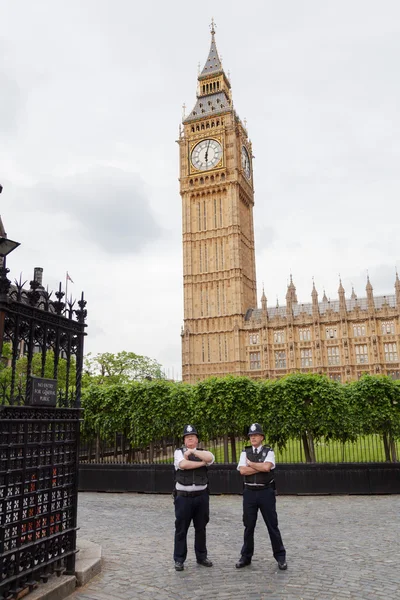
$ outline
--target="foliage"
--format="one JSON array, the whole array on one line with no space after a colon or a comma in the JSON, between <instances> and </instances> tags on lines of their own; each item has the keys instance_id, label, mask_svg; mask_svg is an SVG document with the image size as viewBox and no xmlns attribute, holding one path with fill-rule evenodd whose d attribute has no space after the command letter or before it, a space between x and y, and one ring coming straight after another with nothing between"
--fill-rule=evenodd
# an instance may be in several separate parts
<instances>
[{"instance_id":1,"label":"foliage","mask_svg":"<svg viewBox=\"0 0 400 600\"><path fill-rule=\"evenodd\" d=\"M54 352L50 350L46 354L43 376L42 373L42 353L35 353L32 358L31 375L53 379L54 377ZM10 344L4 344L3 349L3 356L7 361L0 361L1 365L0 370L0 385L4 388L10 386L12 370L8 363L11 361L11 348ZM28 357L24 355L18 358L16 362L15 379L18 386L24 389L26 384ZM58 389L65 390L67 381L67 360L61 357L58 362L57 375L57 381ZM73 356L70 363L69 382L69 387L75 386L76 370L76 364L75 359Z\"/></svg>"},{"instance_id":2,"label":"foliage","mask_svg":"<svg viewBox=\"0 0 400 600\"><path fill-rule=\"evenodd\" d=\"M400 385L386 377L366 376L356 383L344 385L320 375L295 373L276 381L257 381L244 377L209 378L194 385L166 381L161 379L125 382L108 385L93 383L83 390L84 423L83 432L85 438L93 439L97 436L110 440L121 432L134 448L145 447L163 438L173 442L180 441L184 424L190 422L196 426L202 440L225 436L245 436L250 423L257 421L263 425L267 441L282 450L295 439L302 441L307 461L315 461L319 443L326 444L330 441L342 444L353 441L358 434L377 434L387 436L385 448L388 460L396 460L393 440L400 438Z\"/></svg>"},{"instance_id":3,"label":"foliage","mask_svg":"<svg viewBox=\"0 0 400 600\"><path fill-rule=\"evenodd\" d=\"M145 356L138 355L132 352L123 351L116 354L108 353L110 352L100 353L93 356L89 353L85 358L85 363L84 376L82 380L84 387L92 384L107 385L123 384L132 381L140 381L152 379L164 379L161 369L161 365L155 360Z\"/></svg>"}]
</instances>

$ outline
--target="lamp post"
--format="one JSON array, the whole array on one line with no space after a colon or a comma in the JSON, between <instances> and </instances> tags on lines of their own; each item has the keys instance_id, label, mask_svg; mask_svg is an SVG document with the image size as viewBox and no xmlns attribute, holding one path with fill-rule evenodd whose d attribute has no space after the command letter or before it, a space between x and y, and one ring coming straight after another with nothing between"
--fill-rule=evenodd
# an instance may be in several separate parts
<instances>
[{"instance_id":1,"label":"lamp post","mask_svg":"<svg viewBox=\"0 0 400 600\"><path fill-rule=\"evenodd\" d=\"M5 237L0 237L0 310L0 359L2 358L3 340L4 334L5 312L4 305L8 300L8 293L11 283L7 277L9 270L6 266L6 256L18 247L21 244Z\"/></svg>"}]
</instances>

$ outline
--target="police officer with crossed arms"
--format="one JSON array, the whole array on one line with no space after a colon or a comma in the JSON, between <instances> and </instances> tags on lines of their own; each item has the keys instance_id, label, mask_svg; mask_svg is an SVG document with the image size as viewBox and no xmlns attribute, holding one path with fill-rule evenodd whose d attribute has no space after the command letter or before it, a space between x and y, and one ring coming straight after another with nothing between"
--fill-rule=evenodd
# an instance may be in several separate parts
<instances>
[{"instance_id":1,"label":"police officer with crossed arms","mask_svg":"<svg viewBox=\"0 0 400 600\"><path fill-rule=\"evenodd\" d=\"M263 443L265 437L261 425L254 422L250 427L248 433L251 445L245 447L241 454L237 469L244 478L243 505L244 542L241 551L241 556L236 564L236 568L242 568L250 564L254 551L254 533L259 509L267 527L273 551L273 555L277 562L280 570L287 570L286 553L278 526L278 519L276 509L275 486L272 471L275 467L275 455L271 448Z\"/></svg>"},{"instance_id":2,"label":"police officer with crossed arms","mask_svg":"<svg viewBox=\"0 0 400 600\"><path fill-rule=\"evenodd\" d=\"M211 452L198 448L198 435L194 426L189 424L184 427L183 438L184 443L183 447L176 449L174 455L175 477L174 503L175 507L175 532L174 551L175 571L183 571L187 553L187 533L192 520L195 532L194 541L194 546L197 563L206 567L212 567L212 562L207 558L206 535L206 526L209 520L209 499L207 467L214 462L215 458Z\"/></svg>"}]
</instances>

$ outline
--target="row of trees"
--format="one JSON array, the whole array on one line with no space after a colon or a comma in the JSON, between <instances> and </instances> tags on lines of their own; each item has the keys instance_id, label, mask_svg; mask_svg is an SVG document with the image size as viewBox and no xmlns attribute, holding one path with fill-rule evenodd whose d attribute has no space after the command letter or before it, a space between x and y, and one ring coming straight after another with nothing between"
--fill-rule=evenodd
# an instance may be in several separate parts
<instances>
[{"instance_id":1,"label":"row of trees","mask_svg":"<svg viewBox=\"0 0 400 600\"><path fill-rule=\"evenodd\" d=\"M356 382L344 384L329 380L326 376L309 374L294 374L275 381L256 381L243 377L211 378L194 385L158 380L105 386L91 385L83 391L83 406L85 410L83 434L86 439L93 439L97 436L112 441L117 433L122 433L135 447L143 447L163 438L172 440L180 438L184 424L190 422L196 425L203 440L221 437L235 439L238 435L245 437L249 424L256 420L263 425L269 443L284 448L291 439L301 439L307 462L315 462L314 443L319 440L354 441L358 435L379 434L383 437L387 460L397 461L395 441L400 438L400 386L388 377L366 375Z\"/></svg>"},{"instance_id":2,"label":"row of trees","mask_svg":"<svg viewBox=\"0 0 400 600\"><path fill-rule=\"evenodd\" d=\"M356 440L357 435L380 434L383 439L387 460L397 460L395 440L400 439L400 385L388 377L366 375L356 382L341 384L321 375L296 373L274 381L256 381L243 377L210 378L195 385L171 382L163 379L161 365L152 359L129 352L121 352L117 354L106 353L86 356L82 384L82 403L84 410L83 435L88 440L96 439L113 440L119 432L133 445L142 447L162 438L171 440L179 439L184 423L193 422L199 429L204 440L219 437L231 438L233 447L236 436L245 434L250 423L256 420L263 424L269 442L283 449L291 439L302 439L306 461L315 461L314 443L322 439L344 442ZM3 347L3 359L0 363L0 386L4 402L11 375L10 359L11 349L7 343ZM27 359L23 356L17 360L17 384L23 389L26 382ZM66 389L67 365L61 358L58 365L58 386L61 391ZM52 379L54 370L54 354L48 351L43 375ZM41 376L43 367L41 354L35 354L32 363L32 374ZM75 378L75 363L71 361L68 387L73 389Z\"/></svg>"}]
</instances>

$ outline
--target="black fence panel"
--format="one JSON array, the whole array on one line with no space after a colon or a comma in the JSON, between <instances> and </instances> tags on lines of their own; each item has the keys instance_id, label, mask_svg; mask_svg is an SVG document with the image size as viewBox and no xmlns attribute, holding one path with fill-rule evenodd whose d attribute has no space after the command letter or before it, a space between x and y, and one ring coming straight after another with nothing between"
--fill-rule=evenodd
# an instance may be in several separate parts
<instances>
[{"instance_id":1,"label":"black fence panel","mask_svg":"<svg viewBox=\"0 0 400 600\"><path fill-rule=\"evenodd\" d=\"M51 409L44 407L4 407L0 408L0 600L16 597L25 588L33 589L38 582L46 580L51 573L73 572L76 548L77 510L77 450L79 441L80 409Z\"/></svg>"},{"instance_id":2,"label":"black fence panel","mask_svg":"<svg viewBox=\"0 0 400 600\"><path fill-rule=\"evenodd\" d=\"M400 494L400 463L355 464L349 463L340 464L279 464L274 474L278 494L286 495L321 494ZM174 469L172 464L130 464L81 464L79 472L79 491L171 493L174 486ZM209 467L210 494L241 494L243 487L242 478L233 464L214 464Z\"/></svg>"},{"instance_id":3,"label":"black fence panel","mask_svg":"<svg viewBox=\"0 0 400 600\"><path fill-rule=\"evenodd\" d=\"M4 257L0 253L0 600L10 600L20 598L54 573L74 573L75 568L80 421L81 384L86 312L83 294L75 310L73 301L63 302L64 292L59 288L52 300L52 293L45 291L40 281L34 279L27 290L21 280L12 285L9 279ZM5 237L0 239L4 246Z\"/></svg>"}]
</instances>

